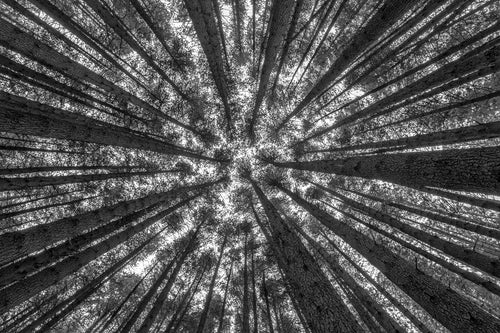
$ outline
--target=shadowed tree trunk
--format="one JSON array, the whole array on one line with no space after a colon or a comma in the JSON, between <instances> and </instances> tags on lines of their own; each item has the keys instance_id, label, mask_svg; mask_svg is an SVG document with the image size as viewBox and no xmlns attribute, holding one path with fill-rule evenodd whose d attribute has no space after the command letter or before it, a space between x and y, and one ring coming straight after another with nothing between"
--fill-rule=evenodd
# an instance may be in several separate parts
<instances>
[{"instance_id":1,"label":"shadowed tree trunk","mask_svg":"<svg viewBox=\"0 0 500 333\"><path fill-rule=\"evenodd\" d=\"M478 192L488 194L500 194L500 147L485 147L484 148L454 149L438 151L376 155L339 159L296 162L268 162L276 166L288 168L372 179L377 179L418 189L429 186L452 190Z\"/></svg>"},{"instance_id":2,"label":"shadowed tree trunk","mask_svg":"<svg viewBox=\"0 0 500 333\"><path fill-rule=\"evenodd\" d=\"M291 228L284 222L275 208L256 183L252 179L252 185L265 211L271 227L272 239L271 246L276 254L278 263L290 285L292 293L290 296L295 299L310 328L314 332L359 332L359 326L342 302L341 298L334 290L332 286L314 259Z\"/></svg>"},{"instance_id":3,"label":"shadowed tree trunk","mask_svg":"<svg viewBox=\"0 0 500 333\"><path fill-rule=\"evenodd\" d=\"M215 266L210 285L208 292L206 296L202 312L199 321L196 332L199 333L203 333L210 308L214 290L215 284L217 277L219 268L222 260L225 247L227 243L228 238L228 234L226 233L222 242L219 252L219 257Z\"/></svg>"},{"instance_id":4,"label":"shadowed tree trunk","mask_svg":"<svg viewBox=\"0 0 500 333\"><path fill-rule=\"evenodd\" d=\"M439 322L447 328L454 332L496 332L500 327L500 322L485 311L451 289L431 277L426 275L411 264L394 254L387 248L376 243L370 238L338 220L318 207L308 202L293 192L280 185L278 188L289 196L298 204L362 255L375 267L397 286L433 316Z\"/></svg>"}]
</instances>

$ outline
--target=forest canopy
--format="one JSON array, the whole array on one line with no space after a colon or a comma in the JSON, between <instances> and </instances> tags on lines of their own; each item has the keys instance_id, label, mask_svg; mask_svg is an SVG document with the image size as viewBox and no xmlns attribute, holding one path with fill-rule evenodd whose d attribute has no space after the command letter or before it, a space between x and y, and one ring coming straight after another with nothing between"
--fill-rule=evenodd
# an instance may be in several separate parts
<instances>
[{"instance_id":1,"label":"forest canopy","mask_svg":"<svg viewBox=\"0 0 500 333\"><path fill-rule=\"evenodd\" d=\"M1 0L0 9L0 333L62 332L101 333L240 332L244 333L455 332L500 332L500 1L493 0Z\"/></svg>"}]
</instances>

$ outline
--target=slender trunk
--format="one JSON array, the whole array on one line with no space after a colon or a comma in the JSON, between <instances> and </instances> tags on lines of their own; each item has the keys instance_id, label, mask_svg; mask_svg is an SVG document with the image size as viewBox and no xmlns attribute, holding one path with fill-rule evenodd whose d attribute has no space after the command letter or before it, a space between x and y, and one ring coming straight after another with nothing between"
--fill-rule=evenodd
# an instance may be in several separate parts
<instances>
[{"instance_id":1,"label":"slender trunk","mask_svg":"<svg viewBox=\"0 0 500 333\"><path fill-rule=\"evenodd\" d=\"M37 166L33 167L17 168L8 168L0 170L0 175L14 175L26 173L56 172L59 171L68 171L99 170L130 170L134 169L145 168L145 167L139 165L135 166L114 166L110 165L90 166L80 165L82 166L43 166L41 167Z\"/></svg>"},{"instance_id":2,"label":"slender trunk","mask_svg":"<svg viewBox=\"0 0 500 333\"><path fill-rule=\"evenodd\" d=\"M396 242L418 254L440 265L450 271L478 285L499 296L500 296L500 287L493 282L489 280L470 272L470 271L452 263L448 260L435 255L402 239L387 231L372 224L364 222L355 216L346 212L341 212L341 213L368 228ZM336 209L326 202L322 202L333 209Z\"/></svg>"},{"instance_id":3,"label":"slender trunk","mask_svg":"<svg viewBox=\"0 0 500 333\"><path fill-rule=\"evenodd\" d=\"M253 318L253 333L258 333L258 321L257 302L257 294L256 287L255 272L255 268L254 253L255 249L253 248L252 247L251 256L251 266L252 292L252 296Z\"/></svg>"},{"instance_id":4,"label":"slender trunk","mask_svg":"<svg viewBox=\"0 0 500 333\"><path fill-rule=\"evenodd\" d=\"M262 272L262 281L263 297L265 301L266 305L266 313L268 321L269 327L269 331L270 333L274 333L274 329L273 328L271 312L270 307L269 296L265 278L265 272Z\"/></svg>"},{"instance_id":5,"label":"slender trunk","mask_svg":"<svg viewBox=\"0 0 500 333\"><path fill-rule=\"evenodd\" d=\"M227 298L229 286L232 273L233 266L233 262L232 260L229 271L227 275L227 280L224 292L224 294L222 306L217 333L222 333L224 325L225 313Z\"/></svg>"},{"instance_id":6,"label":"slender trunk","mask_svg":"<svg viewBox=\"0 0 500 333\"><path fill-rule=\"evenodd\" d=\"M111 220L140 210L160 202L169 202L176 199L180 195L193 191L202 190L214 184L213 182L184 187L157 194L152 194L142 198L119 202L119 203L74 216L60 219L56 221L37 225L23 230L10 232L0 235L0 263L6 263L51 245L58 241L70 238L94 227L98 227Z\"/></svg>"},{"instance_id":7,"label":"slender trunk","mask_svg":"<svg viewBox=\"0 0 500 333\"><path fill-rule=\"evenodd\" d=\"M116 34L122 38L126 43L140 55L142 59L162 77L173 89L178 95L187 102L193 104L192 100L170 77L155 61L144 49L134 37L130 33L125 26L123 26L117 17L104 5L97 0L84 0L85 3L96 12L106 25L110 26Z\"/></svg>"},{"instance_id":8,"label":"slender trunk","mask_svg":"<svg viewBox=\"0 0 500 333\"><path fill-rule=\"evenodd\" d=\"M252 141L255 139L255 128L259 115L259 110L264 99L266 92L270 76L272 71L275 66L276 58L278 56L280 47L287 33L292 17L294 6L294 0L274 0L272 8L268 31L269 33L265 50L265 54L259 81L259 84L255 99L255 103L249 125L249 134Z\"/></svg>"},{"instance_id":9,"label":"slender trunk","mask_svg":"<svg viewBox=\"0 0 500 333\"><path fill-rule=\"evenodd\" d=\"M189 200L182 202L167 209L150 218L147 219L91 246L74 255L69 256L52 266L46 268L0 291L0 311L4 311L13 307L23 302L61 280L68 275L77 271L82 267L124 242L128 240L138 233L144 231L145 229L189 202Z\"/></svg>"},{"instance_id":10,"label":"slender trunk","mask_svg":"<svg viewBox=\"0 0 500 333\"><path fill-rule=\"evenodd\" d=\"M463 127L407 137L382 141L363 143L349 146L321 149L308 151L307 153L330 152L351 151L364 149L385 148L401 150L450 144L462 143L470 141L491 139L500 137L500 121Z\"/></svg>"},{"instance_id":11,"label":"slender trunk","mask_svg":"<svg viewBox=\"0 0 500 333\"><path fill-rule=\"evenodd\" d=\"M336 59L332 64L328 70L318 81L309 92L290 114L286 116L276 130L279 130L293 117L301 112L306 106L327 89L330 84L334 80L370 45L389 29L407 12L420 1L415 0L407 1L391 0L387 0L366 24L351 40L349 44Z\"/></svg>"},{"instance_id":12,"label":"slender trunk","mask_svg":"<svg viewBox=\"0 0 500 333\"><path fill-rule=\"evenodd\" d=\"M277 258L278 263L290 285L291 297L296 299L297 303L301 308L296 310L302 312L312 332L359 332L360 328L348 310L343 304L341 299L320 268L305 247L295 232L285 223L269 200L255 182L252 179L252 185L265 211L271 226L271 232L273 239L271 246Z\"/></svg>"},{"instance_id":13,"label":"slender trunk","mask_svg":"<svg viewBox=\"0 0 500 333\"><path fill-rule=\"evenodd\" d=\"M143 276L134 286L129 292L127 295L113 311L110 315L105 324L99 329L98 333L101 333L106 331L106 330L113 321L124 306L143 282L145 279L153 270L157 265L159 262L158 260Z\"/></svg>"},{"instance_id":14,"label":"slender trunk","mask_svg":"<svg viewBox=\"0 0 500 333\"><path fill-rule=\"evenodd\" d=\"M229 103L229 92L227 82L228 81L224 70L223 53L223 49L222 44L219 38L213 5L212 1L192 0L185 0L184 3L187 9L201 45L207 58L214 81L224 106L224 114L228 131L231 129L232 121L231 109Z\"/></svg>"},{"instance_id":15,"label":"slender trunk","mask_svg":"<svg viewBox=\"0 0 500 333\"><path fill-rule=\"evenodd\" d=\"M4 191L19 190L28 188L50 186L69 184L82 183L111 179L132 177L137 176L151 176L159 174L180 172L183 170L177 169L172 169L174 170L135 172L122 172L102 174L75 175L61 176L41 176L17 178L0 178L0 191Z\"/></svg>"},{"instance_id":16,"label":"slender trunk","mask_svg":"<svg viewBox=\"0 0 500 333\"><path fill-rule=\"evenodd\" d=\"M93 199L98 197L101 195L96 195L98 196L93 196L59 203L55 203L38 207L31 208L5 213L0 214L0 221L3 220L10 218L16 217L16 216L36 211L44 210L50 208L68 205L74 204L87 200Z\"/></svg>"},{"instance_id":17,"label":"slender trunk","mask_svg":"<svg viewBox=\"0 0 500 333\"><path fill-rule=\"evenodd\" d=\"M209 289L209 290L206 296L203 308L198 325L196 332L199 333L203 333L210 308L213 295L213 293L218 272L222 259L224 251L228 238L228 234L226 233L220 248L219 257L216 265L214 271Z\"/></svg>"},{"instance_id":18,"label":"slender trunk","mask_svg":"<svg viewBox=\"0 0 500 333\"><path fill-rule=\"evenodd\" d=\"M243 284L242 317L242 333L250 333L250 318L249 297L248 274L248 263L247 259L248 255L248 233L245 233L244 244L244 256L243 279Z\"/></svg>"},{"instance_id":19,"label":"slender trunk","mask_svg":"<svg viewBox=\"0 0 500 333\"><path fill-rule=\"evenodd\" d=\"M341 222L318 207L308 202L284 187L280 186L279 189L285 193L319 221L357 251L383 274L443 325L454 332L496 332L500 327L500 322L488 313L451 289L419 270L413 265L392 253L389 249L375 242L369 237Z\"/></svg>"},{"instance_id":20,"label":"slender trunk","mask_svg":"<svg viewBox=\"0 0 500 333\"><path fill-rule=\"evenodd\" d=\"M206 270L206 265L200 267L182 298L177 308L174 312L168 323L164 333L170 332L174 325L177 319L192 296L195 292ZM190 291L194 290L193 293Z\"/></svg>"},{"instance_id":21,"label":"slender trunk","mask_svg":"<svg viewBox=\"0 0 500 333\"><path fill-rule=\"evenodd\" d=\"M20 333L31 333L40 325L51 317L51 321L44 325L44 328L48 328L54 325L67 314L75 309L81 302L89 297L101 285L111 276L115 273L128 262L141 252L144 248L167 228L167 226L143 242L140 245L102 273L88 284L82 287L73 295L55 306L24 328ZM42 328L40 332L45 332Z\"/></svg>"},{"instance_id":22,"label":"slender trunk","mask_svg":"<svg viewBox=\"0 0 500 333\"><path fill-rule=\"evenodd\" d=\"M98 74L90 70L86 67L61 54L49 46L34 38L30 34L23 31L6 21L0 18L0 45L19 53L52 69L77 80L86 82L97 86L108 92L113 94L142 108L160 117L179 125L184 125L183 127L189 129L185 125L174 119L168 116L153 106L121 88Z\"/></svg>"},{"instance_id":23,"label":"slender trunk","mask_svg":"<svg viewBox=\"0 0 500 333\"><path fill-rule=\"evenodd\" d=\"M430 186L445 189L461 191L469 191L490 194L498 194L500 190L500 179L497 175L500 171L500 147L485 147L484 148L454 149L439 151L377 155L362 157L356 157L334 160L323 160L299 162L269 162L275 166L289 168L365 178L370 179L377 179L418 189Z\"/></svg>"},{"instance_id":24,"label":"slender trunk","mask_svg":"<svg viewBox=\"0 0 500 333\"><path fill-rule=\"evenodd\" d=\"M203 222L198 225L191 238L189 243L184 250L179 258L175 258L177 262L165 285L157 297L151 309L147 315L141 327L139 328L138 333L146 333L150 331L152 325L155 321L158 316L163 305L167 299L169 293L188 255L194 250L196 246L195 241L197 237L198 233L200 229L203 224Z\"/></svg>"},{"instance_id":25,"label":"slender trunk","mask_svg":"<svg viewBox=\"0 0 500 333\"><path fill-rule=\"evenodd\" d=\"M0 101L4 103L0 111L3 120L0 124L0 130L11 133L40 136L50 138L88 142L104 145L112 145L126 148L147 150L165 154L170 154L216 161L215 159L190 152L185 148L147 136L140 132L130 130L126 128L95 120L95 119L56 108L20 97L1 92Z\"/></svg>"},{"instance_id":26,"label":"slender trunk","mask_svg":"<svg viewBox=\"0 0 500 333\"><path fill-rule=\"evenodd\" d=\"M360 203L326 187L313 183L318 187L337 198L341 199L347 205L354 208L367 216L392 227L436 249L440 250L444 253L454 258L486 272L496 277L500 277L500 262L490 257L473 251L457 244L444 240L440 237L434 235L402 222L385 213Z\"/></svg>"},{"instance_id":27,"label":"slender trunk","mask_svg":"<svg viewBox=\"0 0 500 333\"><path fill-rule=\"evenodd\" d=\"M432 212L419 208L409 206L409 205L392 202L375 197L371 195L364 194L357 191L344 189L344 190L355 194L399 209L404 210L410 213L416 214L431 220L433 220L459 228L480 234L489 237L500 240L500 230L498 229L491 228L459 219Z\"/></svg>"},{"instance_id":28,"label":"slender trunk","mask_svg":"<svg viewBox=\"0 0 500 333\"><path fill-rule=\"evenodd\" d=\"M181 259L182 262L192 249L200 228L203 223L200 223L196 229L189 238L189 242L181 253L180 249L175 253L169 263L165 267L159 276L141 299L138 305L136 306L134 311L120 330L120 333L129 333L145 309L147 305L157 292L160 286L165 280L176 263ZM151 318L146 317L146 325L150 325L154 322L147 319L152 319L154 320L158 313L159 309L157 306L152 314ZM171 281L172 285L175 280L174 272L172 272L171 277L174 276L174 280ZM182 267L177 264L176 268L180 269ZM154 304L161 307L161 304ZM167 294L169 292L165 289ZM162 297L166 296L164 293ZM168 289L172 287L170 285ZM140 329L143 329L142 325Z\"/></svg>"}]
</instances>

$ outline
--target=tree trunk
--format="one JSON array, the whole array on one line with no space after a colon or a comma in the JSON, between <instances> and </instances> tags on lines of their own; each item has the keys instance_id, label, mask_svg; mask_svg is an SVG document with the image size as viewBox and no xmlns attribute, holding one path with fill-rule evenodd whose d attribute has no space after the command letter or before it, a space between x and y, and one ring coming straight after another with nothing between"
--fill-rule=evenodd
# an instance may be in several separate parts
<instances>
[{"instance_id":1,"label":"tree trunk","mask_svg":"<svg viewBox=\"0 0 500 333\"><path fill-rule=\"evenodd\" d=\"M454 258L486 272L496 277L500 277L500 261L461 246L443 239L439 237L402 222L389 215L353 200L339 193L321 185L315 183L313 184L337 198L341 199L345 204L382 223L390 226L436 249L440 250L444 253Z\"/></svg>"},{"instance_id":2,"label":"tree trunk","mask_svg":"<svg viewBox=\"0 0 500 333\"><path fill-rule=\"evenodd\" d=\"M277 258L278 264L283 271L290 284L291 297L296 299L297 303L301 308L296 310L302 312L312 332L359 332L360 328L326 277L293 230L283 221L279 214L257 184L252 179L252 185L267 215L271 228L273 242L270 244Z\"/></svg>"},{"instance_id":3,"label":"tree trunk","mask_svg":"<svg viewBox=\"0 0 500 333\"><path fill-rule=\"evenodd\" d=\"M407 12L420 1L416 0L405 1L391 0L386 0L385 2L360 31L351 39L350 43L341 53L332 64L328 70L318 81L309 92L291 113L282 121L277 130L279 130L293 117L302 111L306 106L327 89L330 84L367 48L376 40L389 29Z\"/></svg>"},{"instance_id":4,"label":"tree trunk","mask_svg":"<svg viewBox=\"0 0 500 333\"><path fill-rule=\"evenodd\" d=\"M266 305L266 313L268 321L269 327L269 331L270 333L274 333L274 329L273 328L271 312L270 307L269 296L265 278L265 272L262 272L262 281L263 297L265 301Z\"/></svg>"},{"instance_id":5,"label":"tree trunk","mask_svg":"<svg viewBox=\"0 0 500 333\"><path fill-rule=\"evenodd\" d=\"M226 233L220 248L219 257L216 265L214 271L209 289L208 293L207 293L202 312L201 314L196 332L199 333L203 333L210 308L214 289L217 276L218 272L222 259L224 251L228 238L228 234Z\"/></svg>"},{"instance_id":6,"label":"tree trunk","mask_svg":"<svg viewBox=\"0 0 500 333\"><path fill-rule=\"evenodd\" d=\"M438 151L365 156L341 159L298 162L269 162L275 166L303 170L381 180L419 189L423 187L429 186L452 190L478 192L488 194L500 194L500 147L485 147L484 148L454 149Z\"/></svg>"},{"instance_id":7,"label":"tree trunk","mask_svg":"<svg viewBox=\"0 0 500 333\"><path fill-rule=\"evenodd\" d=\"M101 174L75 175L61 176L41 176L17 178L0 178L0 191L7 191L20 190L28 188L50 186L69 184L82 183L118 178L126 178L136 176L151 176L159 174L180 172L183 170L174 169L173 170L136 172L124 172Z\"/></svg>"},{"instance_id":8,"label":"tree trunk","mask_svg":"<svg viewBox=\"0 0 500 333\"><path fill-rule=\"evenodd\" d=\"M248 252L248 233L245 233L244 246L244 256L243 279L243 297L242 304L243 302L242 311L242 333L250 333L250 318L249 297L248 274L248 266L247 262Z\"/></svg>"},{"instance_id":9,"label":"tree trunk","mask_svg":"<svg viewBox=\"0 0 500 333\"><path fill-rule=\"evenodd\" d=\"M268 30L269 34L266 45L264 61L260 76L258 90L257 90L255 103L249 125L250 138L254 141L255 135L255 127L259 114L259 110L264 99L266 92L270 76L272 71L275 66L276 58L278 56L280 47L287 33L292 17L294 6L294 0L274 0L273 2Z\"/></svg>"},{"instance_id":10,"label":"tree trunk","mask_svg":"<svg viewBox=\"0 0 500 333\"><path fill-rule=\"evenodd\" d=\"M103 145L112 145L126 148L147 150L163 154L170 154L216 161L217 160L194 153L189 149L150 137L141 132L135 131L71 112L56 108L3 92L0 92L0 99L3 103L0 113L4 120L0 125L0 130L11 133L39 136L43 137L96 143Z\"/></svg>"},{"instance_id":11,"label":"tree trunk","mask_svg":"<svg viewBox=\"0 0 500 333\"><path fill-rule=\"evenodd\" d=\"M293 221L289 221L295 228L311 245L328 264L334 274L342 280L353 292L360 300L369 312L372 315L376 318L378 323L383 327L386 332L404 332L404 330L387 312L383 306L371 297L367 290L360 286L352 276L346 271L342 267L341 263L337 261L317 242L308 235L297 225Z\"/></svg>"},{"instance_id":12,"label":"tree trunk","mask_svg":"<svg viewBox=\"0 0 500 333\"><path fill-rule=\"evenodd\" d=\"M162 218L168 215L190 201L186 200L165 210L152 217L145 220L91 246L74 255L67 257L56 264L40 271L0 291L0 313L23 302L74 272L124 242L153 224Z\"/></svg>"},{"instance_id":13,"label":"tree trunk","mask_svg":"<svg viewBox=\"0 0 500 333\"><path fill-rule=\"evenodd\" d=\"M227 282L225 287L223 300L221 312L220 316L219 325L217 331L217 333L222 333L223 331L224 321L225 317L225 313L227 298L228 291L233 267L233 262L232 260L230 267L229 272L227 275Z\"/></svg>"},{"instance_id":14,"label":"tree trunk","mask_svg":"<svg viewBox=\"0 0 500 333\"><path fill-rule=\"evenodd\" d=\"M52 222L38 225L19 231L8 232L0 235L0 263L6 263L51 245L58 241L70 238L79 234L84 231L101 225L117 217L124 216L131 213L145 208L160 202L171 201L190 191L202 190L214 184L214 181L202 184L189 186L160 193L147 196L142 198L123 201L113 205L104 207L82 214L65 218Z\"/></svg>"},{"instance_id":15,"label":"tree trunk","mask_svg":"<svg viewBox=\"0 0 500 333\"><path fill-rule=\"evenodd\" d=\"M256 282L255 277L255 268L254 253L255 249L253 248L252 247L251 258L252 262L251 263L251 271L252 277L251 275L252 283L252 295L253 317L253 333L258 333L258 321L257 300Z\"/></svg>"},{"instance_id":16,"label":"tree trunk","mask_svg":"<svg viewBox=\"0 0 500 333\"><path fill-rule=\"evenodd\" d=\"M462 296L433 278L424 274L413 265L392 253L389 249L376 243L369 237L348 226L314 205L308 202L289 190L281 186L278 188L289 196L321 223L331 230L357 251L383 274L436 319L440 323L453 332L497 332L500 328L500 322L492 316Z\"/></svg>"},{"instance_id":17,"label":"tree trunk","mask_svg":"<svg viewBox=\"0 0 500 333\"><path fill-rule=\"evenodd\" d=\"M165 285L157 297L151 309L145 319L141 327L139 328L138 333L146 333L150 331L152 325L158 316L161 309L166 300L171 289L188 255L194 250L196 246L195 241L197 237L199 231L204 221L198 225L198 226L191 237L190 241L183 252L179 258L175 257L175 259L177 262Z\"/></svg>"},{"instance_id":18,"label":"tree trunk","mask_svg":"<svg viewBox=\"0 0 500 333\"><path fill-rule=\"evenodd\" d=\"M219 38L213 5L212 1L194 0L185 0L184 2L204 52L207 58L211 72L216 86L223 103L227 129L230 130L232 125L231 110L229 103L229 92L227 84L227 78L224 70L223 53L223 49Z\"/></svg>"}]
</instances>

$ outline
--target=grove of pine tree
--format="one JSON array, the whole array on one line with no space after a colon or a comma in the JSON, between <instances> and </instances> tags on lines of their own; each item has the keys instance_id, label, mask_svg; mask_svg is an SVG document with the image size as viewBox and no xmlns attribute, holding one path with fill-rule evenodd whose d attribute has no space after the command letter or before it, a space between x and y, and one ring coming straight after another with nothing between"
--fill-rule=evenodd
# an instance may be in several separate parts
<instances>
[{"instance_id":1,"label":"grove of pine tree","mask_svg":"<svg viewBox=\"0 0 500 333\"><path fill-rule=\"evenodd\" d=\"M308 333L407 332L500 333L500 0L0 0L0 333L177 333Z\"/></svg>"}]
</instances>

